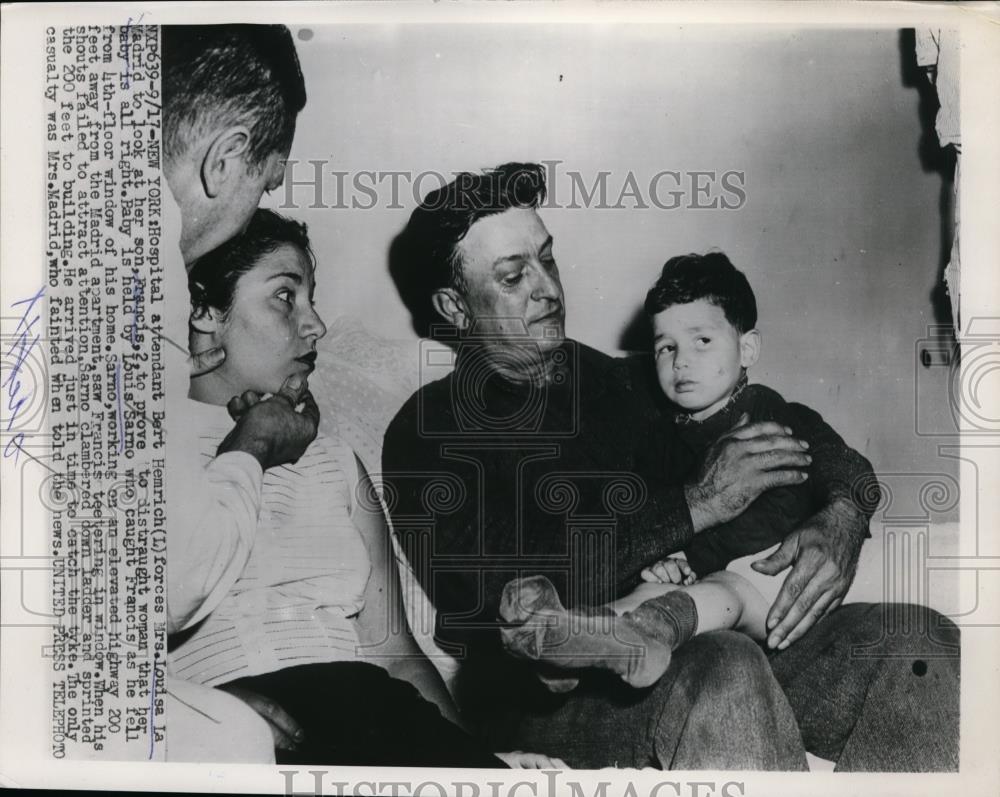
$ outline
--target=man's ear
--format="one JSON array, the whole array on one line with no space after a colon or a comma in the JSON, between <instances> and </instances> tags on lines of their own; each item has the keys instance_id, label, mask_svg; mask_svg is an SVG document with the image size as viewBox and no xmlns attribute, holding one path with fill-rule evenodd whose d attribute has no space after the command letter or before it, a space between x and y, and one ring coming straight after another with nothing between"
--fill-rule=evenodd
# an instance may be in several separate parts
<instances>
[{"instance_id":1,"label":"man's ear","mask_svg":"<svg viewBox=\"0 0 1000 797\"><path fill-rule=\"evenodd\" d=\"M761 347L761 337L758 330L752 329L740 336L740 361L741 367L748 368L756 364L759 358Z\"/></svg>"},{"instance_id":2,"label":"man's ear","mask_svg":"<svg viewBox=\"0 0 1000 797\"><path fill-rule=\"evenodd\" d=\"M448 322L460 330L468 329L470 319L465 302L460 293L453 288L447 287L436 290L432 296L432 303L436 311Z\"/></svg>"},{"instance_id":3,"label":"man's ear","mask_svg":"<svg viewBox=\"0 0 1000 797\"><path fill-rule=\"evenodd\" d=\"M201 178L206 195L211 198L219 196L228 181L239 176L244 167L250 148L250 132L245 125L234 125L220 132L211 142L202 161Z\"/></svg>"}]
</instances>

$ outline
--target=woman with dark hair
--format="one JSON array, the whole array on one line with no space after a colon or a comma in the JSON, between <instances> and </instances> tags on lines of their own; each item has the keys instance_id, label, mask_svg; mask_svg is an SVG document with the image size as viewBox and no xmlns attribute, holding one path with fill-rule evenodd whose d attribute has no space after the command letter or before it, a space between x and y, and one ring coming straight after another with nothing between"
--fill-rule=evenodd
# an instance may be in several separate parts
<instances>
[{"instance_id":1,"label":"woman with dark hair","mask_svg":"<svg viewBox=\"0 0 1000 797\"><path fill-rule=\"evenodd\" d=\"M228 550L216 567L239 572L170 652L171 669L178 677L231 692L253 705L262 697L271 710L288 714L303 732L296 739L275 734L277 763L419 766L491 767L562 764L551 759L514 754L492 755L462 729L440 677L412 639L402 610L398 576L381 505L362 466L351 450L320 433L295 463L268 468L267 458L244 453L229 457L229 467L240 469L253 501L233 501L232 517L246 543L235 556ZM315 262L304 225L258 209L245 232L200 259L188 274L192 300L191 352L220 347L227 353L224 363L214 371L191 378L187 417L198 433L200 455L209 463L233 428L233 420L296 380L303 383L316 366L316 343L327 331L313 304ZM183 552L171 552L171 593L183 593L188 572ZM306 392L301 413L318 420L318 411ZM204 561L190 564L192 571L215 565Z\"/></svg>"}]
</instances>

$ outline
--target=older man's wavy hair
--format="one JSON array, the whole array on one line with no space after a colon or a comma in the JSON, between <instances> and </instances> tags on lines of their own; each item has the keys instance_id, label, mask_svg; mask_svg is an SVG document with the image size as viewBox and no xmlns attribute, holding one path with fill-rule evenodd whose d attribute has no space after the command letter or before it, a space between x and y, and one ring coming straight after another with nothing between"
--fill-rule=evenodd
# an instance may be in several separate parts
<instances>
[{"instance_id":1,"label":"older man's wavy hair","mask_svg":"<svg viewBox=\"0 0 1000 797\"><path fill-rule=\"evenodd\" d=\"M511 162L480 173L465 172L458 174L453 182L428 194L412 214L406 233L408 253L414 267L420 271L430 292L450 286L463 294L467 287L457 246L475 222L482 218L514 208L537 208L544 202L546 194L545 172L539 164Z\"/></svg>"}]
</instances>

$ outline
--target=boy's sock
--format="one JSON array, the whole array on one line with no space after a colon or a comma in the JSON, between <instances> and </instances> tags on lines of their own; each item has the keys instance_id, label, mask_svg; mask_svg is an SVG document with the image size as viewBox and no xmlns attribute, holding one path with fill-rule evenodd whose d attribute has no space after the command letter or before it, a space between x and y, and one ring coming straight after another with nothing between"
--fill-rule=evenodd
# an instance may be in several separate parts
<instances>
[{"instance_id":1,"label":"boy's sock","mask_svg":"<svg viewBox=\"0 0 1000 797\"><path fill-rule=\"evenodd\" d=\"M673 590L645 601L634 610L623 615L639 632L654 639L674 651L697 633L698 617L696 603L685 590Z\"/></svg>"},{"instance_id":2,"label":"boy's sock","mask_svg":"<svg viewBox=\"0 0 1000 797\"><path fill-rule=\"evenodd\" d=\"M533 626L527 627L523 625L534 610L555 609L561 611L562 607L554 588L549 581L542 576L509 582L502 593L500 614L506 621L518 623L519 627L502 629L501 633L505 647L517 656L540 660L537 654L538 648L537 629ZM561 667L544 666L535 671L536 676L550 692L563 693L571 691L579 685L579 678L559 675ZM511 586L520 583L520 590ZM553 587L550 592L543 584Z\"/></svg>"},{"instance_id":3,"label":"boy's sock","mask_svg":"<svg viewBox=\"0 0 1000 797\"><path fill-rule=\"evenodd\" d=\"M691 637L696 626L697 616L693 599L683 591L670 592L644 603L634 611L618 617L607 607L568 609L562 606L555 588L546 577L538 576L511 581L505 586L499 610L503 619L515 625L500 630L507 651L517 656L545 662L564 668L594 667L611 670L634 687L644 687L656 682L669 666L672 650Z\"/></svg>"}]
</instances>

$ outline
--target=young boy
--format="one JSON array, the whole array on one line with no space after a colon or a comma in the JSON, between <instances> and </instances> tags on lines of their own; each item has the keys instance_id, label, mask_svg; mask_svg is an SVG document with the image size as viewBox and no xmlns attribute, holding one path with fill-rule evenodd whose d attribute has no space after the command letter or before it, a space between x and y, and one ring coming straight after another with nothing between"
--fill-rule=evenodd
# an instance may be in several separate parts
<instances>
[{"instance_id":1,"label":"young boy","mask_svg":"<svg viewBox=\"0 0 1000 797\"><path fill-rule=\"evenodd\" d=\"M564 609L552 584L542 576L517 580L506 585L499 614L511 625L500 631L507 650L515 656L537 660L561 668L597 667L614 671L634 687L654 683L668 667L671 652L698 631L734 628L763 641L767 605L759 592L739 576L721 571L734 559L761 551L777 543L820 507L824 497L812 495L806 473L799 485L767 491L736 519L698 534L681 556L664 560L643 571L644 585L609 607ZM657 377L666 396L678 408L675 419L681 439L698 459L726 432L747 422L776 421L794 432L810 409L786 403L773 389L747 383L747 370L757 362L761 346L755 297L745 276L720 252L701 255L694 254L670 258L646 299L645 310L653 324ZM574 687L576 678L542 679L558 690ZM843 444L830 429L830 437Z\"/></svg>"},{"instance_id":2,"label":"young boy","mask_svg":"<svg viewBox=\"0 0 1000 797\"><path fill-rule=\"evenodd\" d=\"M667 398L677 407L675 422L679 436L699 461L724 433L741 424L772 420L795 431L805 407L787 404L778 393L764 386L747 384L747 370L758 361L761 346L755 297L746 278L721 251L700 255L692 254L670 258L645 300L645 310L653 325L656 368L659 382ZM763 493L740 517L697 535L681 557L671 558L646 569L643 579L691 584L695 578L723 569L735 559L762 551L779 542L822 505L822 499L812 494L808 480L796 486L776 488Z\"/></svg>"}]
</instances>

